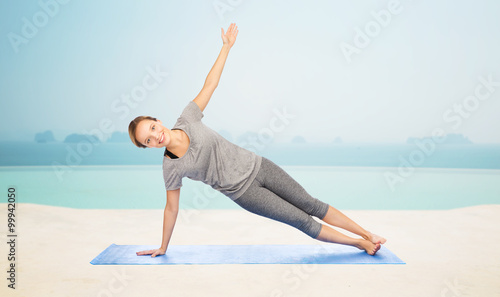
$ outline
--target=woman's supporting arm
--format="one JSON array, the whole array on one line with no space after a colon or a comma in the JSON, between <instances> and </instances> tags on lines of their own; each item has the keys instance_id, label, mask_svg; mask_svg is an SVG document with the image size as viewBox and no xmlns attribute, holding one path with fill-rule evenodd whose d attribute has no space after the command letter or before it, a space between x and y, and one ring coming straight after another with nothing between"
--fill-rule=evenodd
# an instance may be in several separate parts
<instances>
[{"instance_id":1,"label":"woman's supporting arm","mask_svg":"<svg viewBox=\"0 0 500 297\"><path fill-rule=\"evenodd\" d=\"M205 81L203 88L197 96L193 101L197 104L202 112L203 112L209 101L218 84L228 55L231 48L234 44L238 32L236 24L231 24L228 30L225 35L221 27L222 32L223 46L215 63L209 73Z\"/></svg>"},{"instance_id":2,"label":"woman's supporting arm","mask_svg":"<svg viewBox=\"0 0 500 297\"><path fill-rule=\"evenodd\" d=\"M151 255L151 257L156 257L157 255L161 255L165 254L174 228L179 208L179 204L180 188L176 190L167 191L167 202L164 210L163 233L162 243L160 248L152 250L148 250L137 252L136 251L136 255Z\"/></svg>"},{"instance_id":3,"label":"woman's supporting arm","mask_svg":"<svg viewBox=\"0 0 500 297\"><path fill-rule=\"evenodd\" d=\"M164 210L163 233L162 243L160 249L164 249L166 252L174 228L177 216L179 210L179 206L180 188L172 191L167 191L167 201L166 206Z\"/></svg>"}]
</instances>

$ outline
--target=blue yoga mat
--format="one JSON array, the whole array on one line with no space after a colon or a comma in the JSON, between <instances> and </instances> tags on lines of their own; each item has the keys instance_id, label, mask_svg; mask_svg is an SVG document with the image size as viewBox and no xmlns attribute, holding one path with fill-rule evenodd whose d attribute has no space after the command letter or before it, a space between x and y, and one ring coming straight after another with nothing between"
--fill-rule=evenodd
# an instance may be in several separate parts
<instances>
[{"instance_id":1,"label":"blue yoga mat","mask_svg":"<svg viewBox=\"0 0 500 297\"><path fill-rule=\"evenodd\" d=\"M158 245L118 245L112 244L89 263L96 265L165 265L188 264L406 264L383 245L374 257L354 247L334 244L308 245L173 245L169 246L165 255L157 256L153 258L149 255L137 256L136 252L144 250L157 249Z\"/></svg>"}]
</instances>

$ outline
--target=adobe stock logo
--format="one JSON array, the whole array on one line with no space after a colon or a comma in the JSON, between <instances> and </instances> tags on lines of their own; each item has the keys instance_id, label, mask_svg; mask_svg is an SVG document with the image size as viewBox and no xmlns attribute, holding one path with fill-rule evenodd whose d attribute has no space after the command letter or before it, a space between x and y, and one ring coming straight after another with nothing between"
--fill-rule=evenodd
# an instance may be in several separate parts
<instances>
[{"instance_id":1,"label":"adobe stock logo","mask_svg":"<svg viewBox=\"0 0 500 297\"><path fill-rule=\"evenodd\" d=\"M262 127L256 135L251 135L247 137L242 142L236 143L240 146L252 152L257 153L265 149L268 144L272 142L276 135L284 130L291 123L290 120L296 118L295 115L287 112L286 107L283 107L281 111L275 108L271 111L275 114L269 121L268 127Z\"/></svg>"},{"instance_id":2,"label":"adobe stock logo","mask_svg":"<svg viewBox=\"0 0 500 297\"><path fill-rule=\"evenodd\" d=\"M355 34L353 41L353 45L345 42L341 42L340 48L345 59L350 64L352 60L351 56L355 54L360 54L364 48L368 47L374 38L380 35L382 29L388 26L391 22L393 15L397 15L401 13L403 9L399 1L392 0L387 5L387 10L383 9L377 12L373 11L369 12L375 20L368 21L364 26L364 30L357 27L354 28Z\"/></svg>"},{"instance_id":3,"label":"adobe stock logo","mask_svg":"<svg viewBox=\"0 0 500 297\"><path fill-rule=\"evenodd\" d=\"M224 16L227 12L231 12L240 5L244 1L242 0L225 0L223 1L217 0L213 2L213 5L214 9L218 16L221 21L225 21Z\"/></svg>"},{"instance_id":4,"label":"adobe stock logo","mask_svg":"<svg viewBox=\"0 0 500 297\"><path fill-rule=\"evenodd\" d=\"M446 127L435 127L431 132L432 137L415 141L416 148L411 151L407 157L398 156L400 163L396 170L386 171L384 175L387 184L394 193L397 185L403 183L408 178L413 175L417 167L420 167L436 150L439 144L444 144ZM444 111L442 118L444 123L452 125L452 129L456 130L461 127L464 121L472 116L480 107L483 101L490 99L500 85L500 81L494 81L492 73L486 77L480 76L478 78L479 83L477 83L472 94L467 96L459 102L453 103L453 108L449 108Z\"/></svg>"},{"instance_id":5,"label":"adobe stock logo","mask_svg":"<svg viewBox=\"0 0 500 297\"><path fill-rule=\"evenodd\" d=\"M40 0L38 3L41 9L33 14L31 20L25 17L22 18L21 35L13 32L9 32L7 36L11 45L16 55L19 51L19 47L23 44L28 44L30 40L34 38L38 34L39 30L47 25L50 19L55 17L59 13L60 9L60 5L66 5L70 0Z\"/></svg>"},{"instance_id":6,"label":"adobe stock logo","mask_svg":"<svg viewBox=\"0 0 500 297\"><path fill-rule=\"evenodd\" d=\"M144 102L148 98L149 94L159 87L165 80L168 73L161 70L158 64L155 68L150 66L146 67L147 74L143 77L137 85L133 86L129 92L122 94L120 99L115 99L111 104L111 110L115 116L101 118L97 125L98 127L88 131L85 128L82 133L87 136L87 140L82 140L75 144L67 144L66 149L67 152L64 164L57 161L52 161L52 167L60 182L62 182L65 174L70 172L82 163L85 158L92 154L95 147L102 144L95 139L106 140L115 130L116 116L123 120L130 114L131 110L138 107L140 103Z\"/></svg>"}]
</instances>

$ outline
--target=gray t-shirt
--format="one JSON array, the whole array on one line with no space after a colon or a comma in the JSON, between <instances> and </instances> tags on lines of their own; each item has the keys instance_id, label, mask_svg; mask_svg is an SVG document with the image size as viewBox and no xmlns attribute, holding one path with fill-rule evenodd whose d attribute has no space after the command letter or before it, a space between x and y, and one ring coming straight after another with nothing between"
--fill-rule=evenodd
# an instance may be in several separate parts
<instances>
[{"instance_id":1,"label":"gray t-shirt","mask_svg":"<svg viewBox=\"0 0 500 297\"><path fill-rule=\"evenodd\" d=\"M163 160L163 174L166 190L174 190L182 187L182 178L187 177L193 180L201 181L224 194L233 200L241 196L250 185L257 174L263 157L230 142L201 122L204 115L198 106L194 101L190 101L183 111L172 129L179 129L184 131L191 140L187 151L181 158L171 159L165 156Z\"/></svg>"}]
</instances>

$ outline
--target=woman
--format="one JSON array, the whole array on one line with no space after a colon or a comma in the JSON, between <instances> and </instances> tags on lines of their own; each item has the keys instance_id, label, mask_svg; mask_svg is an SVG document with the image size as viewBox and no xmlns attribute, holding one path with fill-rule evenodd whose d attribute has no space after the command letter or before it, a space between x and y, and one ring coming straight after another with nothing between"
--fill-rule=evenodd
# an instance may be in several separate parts
<instances>
[{"instance_id":1,"label":"woman","mask_svg":"<svg viewBox=\"0 0 500 297\"><path fill-rule=\"evenodd\" d=\"M138 147L165 148L163 163L163 173L167 195L167 201L164 213L162 246L157 249L137 252L137 255L149 255L153 257L165 254L171 237L178 213L180 190L182 186L182 178L186 176L191 179L202 181L227 196L243 208L256 214L291 225L317 240L354 246L374 256L386 239L367 231L333 207L311 196L290 176L282 169L271 161L228 141L202 123L203 112L217 86L230 49L234 44L239 31L233 22L226 32L221 28L223 45L220 53L205 82L204 86L196 98L188 103L172 129L164 127L161 121L151 117L139 116L129 124L129 134L132 141ZM326 225L318 223L311 216L316 216L328 224L345 229L363 238L351 238Z\"/></svg>"}]
</instances>

